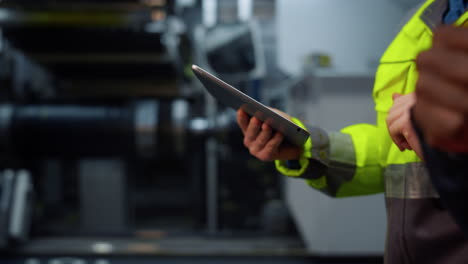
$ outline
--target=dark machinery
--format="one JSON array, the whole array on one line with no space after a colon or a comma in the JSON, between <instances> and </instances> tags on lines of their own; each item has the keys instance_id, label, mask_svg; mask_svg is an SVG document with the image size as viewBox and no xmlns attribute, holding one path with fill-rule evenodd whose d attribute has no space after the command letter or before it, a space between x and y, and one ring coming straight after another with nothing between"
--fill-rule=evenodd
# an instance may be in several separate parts
<instances>
[{"instance_id":1,"label":"dark machinery","mask_svg":"<svg viewBox=\"0 0 468 264\"><path fill-rule=\"evenodd\" d=\"M3 204L13 200L7 196L15 190L20 176L26 173L35 192L36 202L26 203L33 214L25 215L25 219L33 222L31 234L69 235L80 234L129 234L134 231L136 215L150 207L158 209L154 202L190 216L191 225L201 224L202 192L195 193L192 183L202 173L191 170L191 165L184 160L192 147L188 145L190 118L203 114L193 103L197 96L184 69L190 58L190 48L183 21L173 15L174 2L170 1L3 1L0 7L2 32L0 68L1 83L0 110L0 154ZM16 237L3 231L2 236L3 245L10 240L25 240L25 234ZM162 202L165 193L179 195L179 199ZM156 179L162 181L156 189L143 188ZM9 224L3 220L0 229ZM159 214L165 214L164 209L160 209Z\"/></svg>"},{"instance_id":2,"label":"dark machinery","mask_svg":"<svg viewBox=\"0 0 468 264\"><path fill-rule=\"evenodd\" d=\"M233 113L215 105L194 81L189 70L193 62L211 66L225 77L248 90L247 79L261 77L247 74L262 64L252 44L255 40L245 25L232 25L206 30L205 44L197 40L195 25L200 24L200 1L186 9L176 6L176 1L151 0L143 1L85 1L5 0L0 3L0 211L0 248L10 250L32 238L57 237L124 237L132 239L158 238L165 234L221 234L227 230L240 230L244 233L263 234L266 229L288 232L284 209L277 205L281 195L280 182L271 165L266 165L250 157L242 145L241 135L234 122ZM67 243L39 243L58 250ZM224 40L226 33L233 35L231 43ZM229 56L234 47L239 57ZM43 252L33 246L33 253ZM265 217L275 219L266 224ZM84 251L88 250L88 244L83 244ZM264 210L273 207L280 210ZM266 206L271 201L275 206Z\"/></svg>"}]
</instances>

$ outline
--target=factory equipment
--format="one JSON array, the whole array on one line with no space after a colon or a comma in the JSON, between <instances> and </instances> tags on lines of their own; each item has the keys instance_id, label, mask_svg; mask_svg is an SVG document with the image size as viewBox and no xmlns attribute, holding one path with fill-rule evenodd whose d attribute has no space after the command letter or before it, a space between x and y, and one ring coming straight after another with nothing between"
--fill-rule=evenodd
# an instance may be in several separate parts
<instances>
[{"instance_id":1,"label":"factory equipment","mask_svg":"<svg viewBox=\"0 0 468 264\"><path fill-rule=\"evenodd\" d=\"M33 194L31 180L29 173L24 170L17 171L9 170L4 170L0 176L0 188L1 200L0 209L0 247L5 247L9 242L13 242L17 243L26 241L28 237L30 223L31 219Z\"/></svg>"},{"instance_id":2,"label":"factory equipment","mask_svg":"<svg viewBox=\"0 0 468 264\"><path fill-rule=\"evenodd\" d=\"M162 250L152 244L137 244L142 239L167 239L169 245L164 252L171 252L172 235L183 236L181 240L205 252L197 241L206 235L215 236L238 232L249 235L279 234L288 236L286 240L264 244L271 246L271 252L287 252L302 246L294 234L288 214L280 201L282 196L280 176L274 173L273 164L265 164L250 157L242 144L242 134L235 124L234 111L217 107L191 75L189 68L193 62L213 68L244 89L252 89L251 80L260 80L264 74L264 63L254 25L240 23L202 30L206 33L203 44L197 36L200 2L196 0L191 8L182 8L174 1L97 1L85 0L49 1L5 0L0 3L0 194L3 213L0 217L0 250L7 253L32 255L43 254L97 254L109 252L117 254L157 254ZM239 247L212 242L207 245L215 252L238 252ZM256 252L259 241L243 240L242 253ZM120 238L119 242L108 244L95 242L95 237ZM237 48L238 57L230 64L233 45ZM178 247L176 253L187 254L185 247ZM14 195L21 197L18 204L12 203Z\"/></svg>"},{"instance_id":3,"label":"factory equipment","mask_svg":"<svg viewBox=\"0 0 468 264\"><path fill-rule=\"evenodd\" d=\"M135 1L3 1L0 6L2 15L0 19L1 30L0 77L2 84L0 101L1 169L26 170L31 176L31 184L36 194L36 201L30 205L33 210L31 235L118 234L130 233L136 224L133 216L151 206L162 198L149 195L150 190L142 190L135 195L153 175L146 172L158 170L158 180L184 182L181 188L161 188L170 194L179 195L179 199L165 201L166 208L194 209L193 223L200 222L202 192L190 188L201 172L191 171L188 162L183 161L189 152L189 128L191 115L204 114L193 110L190 101L196 97L183 66L189 61L190 49L187 32L181 19L173 16L174 2L158 1L139 2ZM6 179L1 189L11 189ZM173 171L175 175L160 176L167 171ZM163 195L157 188L150 192Z\"/></svg>"}]
</instances>

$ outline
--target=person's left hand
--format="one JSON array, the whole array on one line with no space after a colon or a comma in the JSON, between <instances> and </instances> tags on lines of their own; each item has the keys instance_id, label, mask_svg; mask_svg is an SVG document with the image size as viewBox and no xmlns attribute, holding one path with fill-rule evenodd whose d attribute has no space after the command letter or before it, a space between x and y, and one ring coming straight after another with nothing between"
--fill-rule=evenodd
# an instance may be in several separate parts
<instances>
[{"instance_id":1,"label":"person's left hand","mask_svg":"<svg viewBox=\"0 0 468 264\"><path fill-rule=\"evenodd\" d=\"M394 104L389 111L386 121L388 130L391 137L394 142L399 148L402 152L406 149L415 151L419 158L423 159L422 153L420 145L419 140L413 128L411 121L410 115L410 111L416 101L415 93L411 93L404 95L396 93L392 95Z\"/></svg>"},{"instance_id":2,"label":"person's left hand","mask_svg":"<svg viewBox=\"0 0 468 264\"><path fill-rule=\"evenodd\" d=\"M273 131L271 127L265 123L263 123L257 118L248 116L241 108L237 112L237 122L242 131L244 138L243 142L246 148L249 150L250 154L263 161L284 160L298 160L303 152L303 149L299 147L283 143L284 135L279 132ZM291 120L291 117L285 113L279 110L271 108L275 112L290 120Z\"/></svg>"}]
</instances>

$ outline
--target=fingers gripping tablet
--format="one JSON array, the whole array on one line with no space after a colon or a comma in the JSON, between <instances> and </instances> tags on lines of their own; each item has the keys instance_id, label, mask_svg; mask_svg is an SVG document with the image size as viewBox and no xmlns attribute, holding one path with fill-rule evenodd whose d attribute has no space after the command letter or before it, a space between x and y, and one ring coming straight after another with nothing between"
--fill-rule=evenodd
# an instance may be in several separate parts
<instances>
[{"instance_id":1,"label":"fingers gripping tablet","mask_svg":"<svg viewBox=\"0 0 468 264\"><path fill-rule=\"evenodd\" d=\"M270 126L277 131L281 132L290 143L302 147L310 135L307 131L293 123L288 119L275 112L266 106L255 100L201 68L193 64L192 69L194 73L211 95L223 104L236 110L240 108L250 115L256 117Z\"/></svg>"}]
</instances>

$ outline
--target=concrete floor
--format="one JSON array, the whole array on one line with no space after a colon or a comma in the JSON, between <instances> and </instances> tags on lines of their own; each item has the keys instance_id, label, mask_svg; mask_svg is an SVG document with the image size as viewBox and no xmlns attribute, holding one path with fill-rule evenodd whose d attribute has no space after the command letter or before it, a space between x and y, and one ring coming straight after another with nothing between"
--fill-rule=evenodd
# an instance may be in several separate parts
<instances>
[{"instance_id":1,"label":"concrete floor","mask_svg":"<svg viewBox=\"0 0 468 264\"><path fill-rule=\"evenodd\" d=\"M248 264L306 264L323 264L327 263L340 264L378 264L383 263L382 258L366 256L349 258L345 257L337 258L321 258L307 252L301 240L296 237L281 237L259 236L255 237L237 236L218 237L208 236L162 236L154 237L148 238L129 239L121 238L58 238L34 239L23 246L9 251L0 253L0 264L79 264L151 264L155 263L174 264L190 264L194 263L207 264L233 264L237 263Z\"/></svg>"},{"instance_id":2,"label":"concrete floor","mask_svg":"<svg viewBox=\"0 0 468 264\"><path fill-rule=\"evenodd\" d=\"M17 264L102 264L153 264L157 263L172 264L191 264L195 263L204 264L287 264L382 264L384 260L373 258L356 258L352 259L348 258L334 259L321 259L301 257L226 257L192 257L188 256L184 257L101 257L52 257L34 257L12 258L0 258L0 263Z\"/></svg>"}]
</instances>

